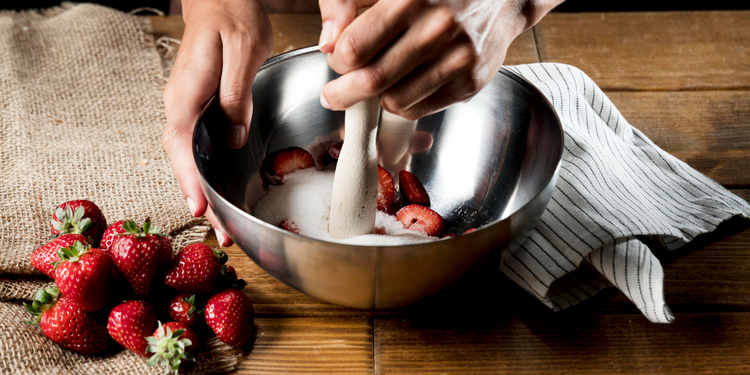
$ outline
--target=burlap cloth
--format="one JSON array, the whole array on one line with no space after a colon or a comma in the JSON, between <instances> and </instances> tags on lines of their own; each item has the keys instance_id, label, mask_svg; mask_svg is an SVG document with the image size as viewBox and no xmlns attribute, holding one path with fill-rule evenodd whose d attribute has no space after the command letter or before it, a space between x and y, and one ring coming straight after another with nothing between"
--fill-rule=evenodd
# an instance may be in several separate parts
<instances>
[{"instance_id":1,"label":"burlap cloth","mask_svg":"<svg viewBox=\"0 0 750 375\"><path fill-rule=\"evenodd\" d=\"M22 324L30 318L20 303L32 297L35 290L51 282L30 266L29 259L33 250L44 243L49 234L49 220L54 207L67 200L88 199L99 205L109 223L122 219L134 219L139 222L148 217L173 238L175 250L204 239L209 227L205 220L191 217L160 142L165 122L162 94L166 80L163 74L163 62L152 37L149 20L92 4L65 4L52 10L29 12L0 12L0 194L0 373L89 374L107 373L120 374L160 373L161 369L147 367L144 360L128 350L114 349L102 356L84 356L62 349L44 337L38 327ZM191 372L198 373L229 371L236 368L239 352L221 344L213 338Z\"/></svg>"}]
</instances>

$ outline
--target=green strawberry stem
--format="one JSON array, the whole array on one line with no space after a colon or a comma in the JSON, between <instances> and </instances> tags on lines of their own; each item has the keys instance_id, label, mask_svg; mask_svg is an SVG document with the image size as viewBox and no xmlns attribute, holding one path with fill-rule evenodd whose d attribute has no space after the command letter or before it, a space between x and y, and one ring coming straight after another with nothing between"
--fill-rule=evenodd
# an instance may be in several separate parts
<instances>
[{"instance_id":1,"label":"green strawberry stem","mask_svg":"<svg viewBox=\"0 0 750 375\"><path fill-rule=\"evenodd\" d=\"M185 329L178 329L172 332L170 328L162 326L161 322L158 322L158 328L157 330L159 338L152 336L146 338L148 345L146 351L148 353L154 353L147 362L147 366L161 366L165 367L165 374L169 374L171 369L177 375L182 361L195 361L195 358L184 349L192 344L191 340L187 339L179 339L185 333Z\"/></svg>"},{"instance_id":2,"label":"green strawberry stem","mask_svg":"<svg viewBox=\"0 0 750 375\"><path fill-rule=\"evenodd\" d=\"M182 298L182 302L186 302L187 303L191 306L187 313L187 317L191 317L197 313L203 313L203 309L199 310L197 310L196 303L196 298L195 294L192 294L188 297L184 297Z\"/></svg>"},{"instance_id":3,"label":"green strawberry stem","mask_svg":"<svg viewBox=\"0 0 750 375\"><path fill-rule=\"evenodd\" d=\"M59 289L55 286L46 289L42 288L38 289L34 296L32 304L24 303L25 310L35 317L35 321L25 322L30 325L36 324L40 321L43 312L53 307L57 301L57 300L60 295Z\"/></svg>"},{"instance_id":4,"label":"green strawberry stem","mask_svg":"<svg viewBox=\"0 0 750 375\"><path fill-rule=\"evenodd\" d=\"M219 289L223 290L231 288L235 289L240 290L244 289L247 284L244 279L239 279L235 273L230 273L226 264L221 264L221 275L219 285Z\"/></svg>"},{"instance_id":5,"label":"green strawberry stem","mask_svg":"<svg viewBox=\"0 0 750 375\"><path fill-rule=\"evenodd\" d=\"M54 237L65 234L82 234L91 228L93 224L89 218L83 218L85 211L84 207L82 206L77 207L75 211L72 210L71 206L66 204L65 208L59 207L55 210L55 215L58 220L52 219L51 221L52 227L60 233L53 236Z\"/></svg>"},{"instance_id":6,"label":"green strawberry stem","mask_svg":"<svg viewBox=\"0 0 750 375\"><path fill-rule=\"evenodd\" d=\"M223 251L218 249L219 248L213 248L214 256L215 256L219 262L219 264L224 265L228 260L228 255L224 252Z\"/></svg>"},{"instance_id":7,"label":"green strawberry stem","mask_svg":"<svg viewBox=\"0 0 750 375\"><path fill-rule=\"evenodd\" d=\"M80 257L89 252L90 246L84 245L79 241L75 241L74 244L68 247L63 247L56 253L61 260L53 262L53 269L55 268L64 262L69 262L73 263L78 261Z\"/></svg>"},{"instance_id":8,"label":"green strawberry stem","mask_svg":"<svg viewBox=\"0 0 750 375\"><path fill-rule=\"evenodd\" d=\"M147 218L144 222L142 227L138 226L133 220L127 220L123 222L122 227L124 231L123 233L117 233L121 236L133 235L140 238L145 236L149 234L165 238L166 234L162 233L159 228L151 224L150 218Z\"/></svg>"}]
</instances>

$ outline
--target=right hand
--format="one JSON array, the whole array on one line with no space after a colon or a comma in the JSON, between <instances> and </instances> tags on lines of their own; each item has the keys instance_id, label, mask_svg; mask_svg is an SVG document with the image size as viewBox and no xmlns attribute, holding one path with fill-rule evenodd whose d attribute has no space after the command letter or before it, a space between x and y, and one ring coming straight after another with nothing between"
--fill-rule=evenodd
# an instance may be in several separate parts
<instances>
[{"instance_id":1,"label":"right hand","mask_svg":"<svg viewBox=\"0 0 750 375\"><path fill-rule=\"evenodd\" d=\"M273 42L273 35L269 18L255 0L183 0L183 15L186 26L182 41L164 96L167 124L163 134L162 144L171 161L173 170L193 216L198 217L205 215L215 230L221 247L233 244L209 206L201 188L191 149L193 130L201 110L208 100L219 90L219 105L233 123L227 133L227 144L233 148L242 147L246 141L252 115L252 83L261 65L270 55Z\"/></svg>"}]
</instances>

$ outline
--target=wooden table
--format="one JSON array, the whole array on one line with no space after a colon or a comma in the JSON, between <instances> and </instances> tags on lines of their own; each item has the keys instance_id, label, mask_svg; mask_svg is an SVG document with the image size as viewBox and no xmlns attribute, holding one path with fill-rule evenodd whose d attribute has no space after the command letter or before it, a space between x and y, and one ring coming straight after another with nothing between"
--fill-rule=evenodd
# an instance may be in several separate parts
<instances>
[{"instance_id":1,"label":"wooden table","mask_svg":"<svg viewBox=\"0 0 750 375\"><path fill-rule=\"evenodd\" d=\"M320 302L278 282L255 265L235 246L227 249L232 264L249 284L246 290L256 305L258 330L254 346L240 364L239 373L410 373L719 373L750 373L750 233L747 222L733 221L674 254L658 253L666 271L665 297L677 320L669 325L650 324L622 294L607 290L578 306L555 314L496 271L476 276L419 305L397 311L373 312L344 308ZM643 131L659 146L743 197L750 198L750 11L708 12L550 14L537 26L522 35L511 45L506 63L562 62L580 67L600 85L632 125ZM320 27L319 15L272 15L275 37L274 54L317 43ZM155 33L180 38L184 27L180 17L152 17Z\"/></svg>"}]
</instances>

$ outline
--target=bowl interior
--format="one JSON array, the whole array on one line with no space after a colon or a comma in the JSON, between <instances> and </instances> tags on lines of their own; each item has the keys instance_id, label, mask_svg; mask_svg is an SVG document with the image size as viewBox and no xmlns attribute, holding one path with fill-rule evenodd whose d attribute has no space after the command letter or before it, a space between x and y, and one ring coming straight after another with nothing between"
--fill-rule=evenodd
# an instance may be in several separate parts
<instances>
[{"instance_id":1,"label":"bowl interior","mask_svg":"<svg viewBox=\"0 0 750 375\"><path fill-rule=\"evenodd\" d=\"M548 102L532 85L503 68L490 84L469 102L457 104L445 110L419 120L411 138L411 150L406 157L385 167L395 176L401 168L407 168L423 182L431 198L432 208L441 214L456 232L493 223L508 217L525 205L549 183L558 168L562 153L562 132L558 119ZM311 47L281 55L267 61L257 76L253 86L254 113L246 145L238 150L226 147L226 131L231 124L223 114L216 99L209 103L197 125L194 138L194 152L198 169L208 185L231 204L250 214L264 192L259 175L259 167L265 155L279 149L296 145L305 148L316 157L332 142L341 139L345 113L325 110L319 103L321 87L338 75L328 67L326 56ZM378 150L393 149L391 138L379 134Z\"/></svg>"}]
</instances>

